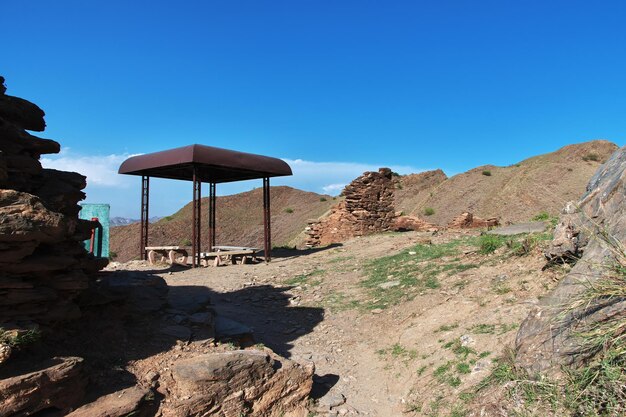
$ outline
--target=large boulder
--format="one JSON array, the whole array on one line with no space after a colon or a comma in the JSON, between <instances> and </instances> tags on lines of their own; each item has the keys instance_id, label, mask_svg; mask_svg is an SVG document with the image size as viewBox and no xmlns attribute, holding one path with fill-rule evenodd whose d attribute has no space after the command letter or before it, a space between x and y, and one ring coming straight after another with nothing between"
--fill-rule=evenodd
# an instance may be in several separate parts
<instances>
[{"instance_id":1,"label":"large boulder","mask_svg":"<svg viewBox=\"0 0 626 417\"><path fill-rule=\"evenodd\" d=\"M208 354L178 361L172 367L170 384L164 387L170 394L169 401L162 409L163 415L180 417L214 415L219 416L236 416L241 415L264 416L278 416L298 408L304 409L312 386L313 365L303 366L263 351L253 350L240 350L227 352Z\"/></svg>"},{"instance_id":2,"label":"large boulder","mask_svg":"<svg viewBox=\"0 0 626 417\"><path fill-rule=\"evenodd\" d=\"M555 240L547 252L548 259L563 258L570 260L582 256L563 280L529 315L520 327L516 341L517 365L531 371L545 371L556 365L579 365L597 353L587 349L576 333L589 326L626 315L626 301L616 297L577 306L576 302L592 283L607 275L624 254L622 242L626 241L626 146L616 151L605 164L601 166L589 182L586 192L578 204L568 205L555 230Z\"/></svg>"}]
</instances>

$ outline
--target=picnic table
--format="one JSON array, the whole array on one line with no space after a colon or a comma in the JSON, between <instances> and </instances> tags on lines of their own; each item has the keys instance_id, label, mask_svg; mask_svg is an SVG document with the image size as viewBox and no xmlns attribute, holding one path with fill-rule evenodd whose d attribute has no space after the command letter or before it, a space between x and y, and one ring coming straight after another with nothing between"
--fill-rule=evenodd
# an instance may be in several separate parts
<instances>
[{"instance_id":1,"label":"picnic table","mask_svg":"<svg viewBox=\"0 0 626 417\"><path fill-rule=\"evenodd\" d=\"M250 260L255 261L259 250L258 248L227 246L214 246L212 252L204 252L200 253L200 259L208 265L210 260L213 259L213 266L220 266L229 262L234 265L238 262L241 264L249 263Z\"/></svg>"},{"instance_id":2,"label":"picnic table","mask_svg":"<svg viewBox=\"0 0 626 417\"><path fill-rule=\"evenodd\" d=\"M201 261L204 261L205 266L208 266L211 260L213 260L213 266L220 266L228 263L237 264L235 263L245 264L256 260L259 249L249 247L223 246L214 246L212 252L203 252L199 253ZM189 246L153 246L145 248L148 250L148 259L151 265L156 263L158 254L162 259L166 258L168 263L175 264L181 256L185 259L180 263L186 264L192 250Z\"/></svg>"}]
</instances>

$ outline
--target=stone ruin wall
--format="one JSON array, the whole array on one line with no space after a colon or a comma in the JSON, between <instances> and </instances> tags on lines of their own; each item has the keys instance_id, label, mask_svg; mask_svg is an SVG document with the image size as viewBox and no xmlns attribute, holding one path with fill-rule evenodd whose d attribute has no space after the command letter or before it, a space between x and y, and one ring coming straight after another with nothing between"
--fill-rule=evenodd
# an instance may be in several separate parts
<instances>
[{"instance_id":1,"label":"stone ruin wall","mask_svg":"<svg viewBox=\"0 0 626 417\"><path fill-rule=\"evenodd\" d=\"M345 199L331 209L330 214L320 220L311 220L305 230L307 237L305 244L308 248L343 242L355 237L392 230L397 231L424 231L433 232L440 229L464 229L496 227L500 224L497 218L482 219L474 216L469 212L464 212L460 214L444 227L432 224L416 216L405 215L395 212L394 197L396 191L396 182L393 177L391 170L387 168L382 168L377 172L366 172L346 186L343 192ZM446 175L441 171L433 171L428 173L430 177L436 179L435 184L441 183L441 177ZM419 173L408 177L423 179Z\"/></svg>"},{"instance_id":2,"label":"stone ruin wall","mask_svg":"<svg viewBox=\"0 0 626 417\"><path fill-rule=\"evenodd\" d=\"M88 286L89 274L97 271L106 265L106 261L93 259L84 248L80 242L90 237L92 222L77 219L80 207L77 203L86 196L81 190L86 186L86 178L78 173L44 169L39 160L41 154L51 154L60 152L60 144L52 140L39 138L28 133L27 130L41 132L45 129L44 112L36 105L20 98L5 94L4 78L0 76L0 326L24 322L40 324L79 317L81 313L74 299Z\"/></svg>"},{"instance_id":3,"label":"stone ruin wall","mask_svg":"<svg viewBox=\"0 0 626 417\"><path fill-rule=\"evenodd\" d=\"M306 230L308 237L305 244L310 247L342 242L351 238L385 231L392 230L395 218L394 201L394 192L395 184L393 180L392 171L388 168L382 168L377 172L366 172L346 186L342 194L346 198L332 209L330 214L322 220L310 222Z\"/></svg>"}]
</instances>

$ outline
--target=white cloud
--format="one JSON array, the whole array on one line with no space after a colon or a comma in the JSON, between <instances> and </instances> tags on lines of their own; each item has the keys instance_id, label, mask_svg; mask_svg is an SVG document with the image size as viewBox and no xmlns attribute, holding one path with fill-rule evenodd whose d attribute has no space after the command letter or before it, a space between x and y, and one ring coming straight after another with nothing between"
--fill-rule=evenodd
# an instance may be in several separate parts
<instances>
[{"instance_id":1,"label":"white cloud","mask_svg":"<svg viewBox=\"0 0 626 417\"><path fill-rule=\"evenodd\" d=\"M348 162L322 162L310 161L299 159L282 159L291 166L294 176L277 179L274 182L316 192L322 192L333 195L339 194L346 185L366 171L376 171L382 167L387 167L400 174L418 173L425 170L419 169L409 166L378 164L368 164Z\"/></svg>"},{"instance_id":2,"label":"white cloud","mask_svg":"<svg viewBox=\"0 0 626 417\"><path fill-rule=\"evenodd\" d=\"M87 183L89 187L101 187L128 188L133 182L126 176L118 175L118 169L122 162L128 158L135 155L129 154L89 155L74 154L69 148L65 148L61 153L55 156L46 156L41 159L42 165L46 168L50 168L59 170L77 172L87 177Z\"/></svg>"},{"instance_id":3,"label":"white cloud","mask_svg":"<svg viewBox=\"0 0 626 417\"><path fill-rule=\"evenodd\" d=\"M75 171L87 176L86 202L111 204L111 215L135 218L139 217L140 185L140 177L117 174L121 162L134 155L128 154L87 155L74 152L66 147L60 154L41 158L43 167L67 171ZM297 159L284 159L292 168L294 176L272 178L271 185L286 185L307 191L335 195L339 194L346 185L366 171L376 171L384 165L401 174L415 173L424 171L408 166L403 166L380 164L368 164L348 162L320 162ZM174 213L190 200L192 195L191 185L187 182L155 179L151 181L150 194L150 215L163 216ZM217 188L218 195L231 194L246 191L261 185L259 180L221 184ZM203 187L203 194L206 194L207 187Z\"/></svg>"},{"instance_id":4,"label":"white cloud","mask_svg":"<svg viewBox=\"0 0 626 417\"><path fill-rule=\"evenodd\" d=\"M344 183L340 183L336 184L332 184L326 185L322 187L323 191L328 194L333 194L338 193L348 184Z\"/></svg>"}]
</instances>

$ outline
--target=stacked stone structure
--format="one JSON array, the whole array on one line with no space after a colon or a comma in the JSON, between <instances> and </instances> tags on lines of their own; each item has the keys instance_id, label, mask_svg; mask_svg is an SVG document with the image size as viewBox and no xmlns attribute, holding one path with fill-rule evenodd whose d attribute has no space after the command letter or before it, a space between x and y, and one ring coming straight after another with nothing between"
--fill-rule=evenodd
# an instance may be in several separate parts
<instances>
[{"instance_id":1,"label":"stacked stone structure","mask_svg":"<svg viewBox=\"0 0 626 417\"><path fill-rule=\"evenodd\" d=\"M392 171L388 168L380 168L378 172L366 172L346 186L342 194L346 198L332 209L330 215L319 221L312 221L306 229L307 237L306 246L315 246L341 242L351 238L386 231L393 229L395 220L394 199L394 185Z\"/></svg>"},{"instance_id":2,"label":"stacked stone structure","mask_svg":"<svg viewBox=\"0 0 626 417\"><path fill-rule=\"evenodd\" d=\"M38 106L23 99L5 94L4 78L0 76L0 327L7 323L32 322L43 324L77 317L81 312L74 301L81 291L87 288L89 275L106 265L106 261L98 260L88 255L80 242L90 237L92 223L77 218L80 207L77 203L86 196L81 190L86 186L86 178L78 173L66 172L43 168L39 160L42 154L59 153L60 143L31 135L27 130L40 132L45 129L44 113Z\"/></svg>"}]
</instances>

